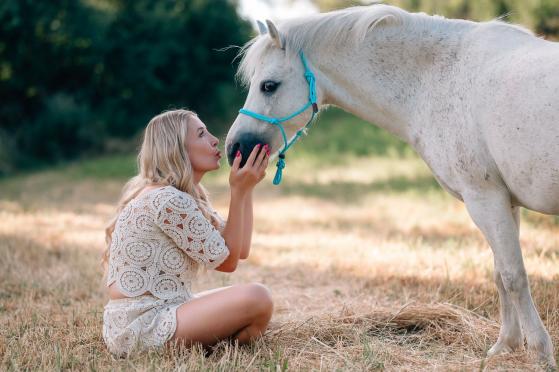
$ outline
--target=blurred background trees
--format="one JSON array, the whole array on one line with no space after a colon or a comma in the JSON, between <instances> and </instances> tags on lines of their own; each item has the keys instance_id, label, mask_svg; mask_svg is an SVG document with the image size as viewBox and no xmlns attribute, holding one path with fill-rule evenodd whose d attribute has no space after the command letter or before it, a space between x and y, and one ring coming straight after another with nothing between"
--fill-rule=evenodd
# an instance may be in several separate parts
<instances>
[{"instance_id":1,"label":"blurred background trees","mask_svg":"<svg viewBox=\"0 0 559 372\"><path fill-rule=\"evenodd\" d=\"M186 107L198 112L208 125L220 123L221 129L228 125L242 101L242 92L235 88L234 75L236 69L232 62L237 50L218 51L230 45L243 45L251 36L251 25L237 16L237 4L231 1L179 0L61 0L55 1L3 0L0 5L0 175L18 169L34 167L74 158L84 153L100 152L122 147L122 139L128 139L138 133L154 115L168 108Z\"/></svg>"},{"instance_id":2,"label":"blurred background trees","mask_svg":"<svg viewBox=\"0 0 559 372\"><path fill-rule=\"evenodd\" d=\"M145 126L150 118L166 109L184 107L197 111L210 128L219 135L224 134L243 102L244 92L234 82L236 49L219 50L231 45L241 46L253 36L252 25L238 15L238 0L55 0L51 1L3 0L0 4L0 177L18 170L33 168L77 158L85 154L132 150L138 141L131 141ZM442 14L451 17L485 20L507 14L507 21L522 24L551 39L559 37L559 0L389 0L385 2L413 11ZM363 3L356 0L311 0L319 9L325 11Z\"/></svg>"}]
</instances>

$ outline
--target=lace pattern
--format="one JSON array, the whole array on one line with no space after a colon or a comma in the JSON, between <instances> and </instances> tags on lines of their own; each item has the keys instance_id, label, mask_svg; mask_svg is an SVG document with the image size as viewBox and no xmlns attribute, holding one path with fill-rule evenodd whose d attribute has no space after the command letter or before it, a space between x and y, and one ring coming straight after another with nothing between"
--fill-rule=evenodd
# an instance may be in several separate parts
<instances>
[{"instance_id":1,"label":"lace pattern","mask_svg":"<svg viewBox=\"0 0 559 372\"><path fill-rule=\"evenodd\" d=\"M220 265L228 254L228 250L220 233L203 215L199 210L195 202L191 197L187 198L180 194L176 194L164 203L157 219L159 227L175 242L177 246L183 249L187 255L199 264L207 268L212 269Z\"/></svg>"},{"instance_id":2,"label":"lace pattern","mask_svg":"<svg viewBox=\"0 0 559 372\"><path fill-rule=\"evenodd\" d=\"M111 300L105 307L103 318L103 338L110 352L119 357L126 356L135 351L140 351L154 347L160 347L172 337L176 330L176 309L190 299L183 297L177 297L171 300L162 300L150 295L134 298Z\"/></svg>"},{"instance_id":3,"label":"lace pattern","mask_svg":"<svg viewBox=\"0 0 559 372\"><path fill-rule=\"evenodd\" d=\"M223 219L217 229L206 219L191 196L172 187L168 186L150 192L129 203L120 214L113 233L110 253L107 286L116 282L120 291L128 297L134 297L149 293L160 299L168 299L180 296L192 297L190 287L200 265L213 270L229 256L229 251L220 232L224 226Z\"/></svg>"}]
</instances>

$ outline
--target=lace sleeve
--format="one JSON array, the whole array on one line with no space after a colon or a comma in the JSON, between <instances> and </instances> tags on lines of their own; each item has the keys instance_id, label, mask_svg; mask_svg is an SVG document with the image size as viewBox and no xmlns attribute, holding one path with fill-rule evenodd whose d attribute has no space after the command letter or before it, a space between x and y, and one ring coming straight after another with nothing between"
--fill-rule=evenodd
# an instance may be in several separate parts
<instances>
[{"instance_id":1,"label":"lace sleeve","mask_svg":"<svg viewBox=\"0 0 559 372\"><path fill-rule=\"evenodd\" d=\"M230 253L220 233L204 216L198 208L197 204L193 198L185 193L173 195L169 200L162 204L158 212L157 219L157 223L164 233L170 237L186 254L200 264L209 269L214 269L224 262Z\"/></svg>"},{"instance_id":2,"label":"lace sleeve","mask_svg":"<svg viewBox=\"0 0 559 372\"><path fill-rule=\"evenodd\" d=\"M226 222L217 211L213 211L213 214L217 221L217 226L215 226L222 235L225 228Z\"/></svg>"}]
</instances>

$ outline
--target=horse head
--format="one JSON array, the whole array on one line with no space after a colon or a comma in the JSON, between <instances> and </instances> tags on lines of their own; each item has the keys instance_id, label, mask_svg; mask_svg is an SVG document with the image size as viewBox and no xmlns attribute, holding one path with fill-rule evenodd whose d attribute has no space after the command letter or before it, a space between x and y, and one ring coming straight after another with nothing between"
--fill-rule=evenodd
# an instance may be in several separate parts
<instances>
[{"instance_id":1,"label":"horse head","mask_svg":"<svg viewBox=\"0 0 559 372\"><path fill-rule=\"evenodd\" d=\"M229 130L225 143L225 147L230 165L237 151L241 152L243 160L247 159L254 146L258 144L269 144L272 154L279 154L281 158L288 147L288 143L300 134L302 130L318 110L314 80L314 76L306 64L306 61L299 51L294 51L285 45L285 39L272 21L266 21L267 26L259 23L261 35L250 41L243 49L243 56L239 70L239 76L244 84L250 88L243 108Z\"/></svg>"}]
</instances>

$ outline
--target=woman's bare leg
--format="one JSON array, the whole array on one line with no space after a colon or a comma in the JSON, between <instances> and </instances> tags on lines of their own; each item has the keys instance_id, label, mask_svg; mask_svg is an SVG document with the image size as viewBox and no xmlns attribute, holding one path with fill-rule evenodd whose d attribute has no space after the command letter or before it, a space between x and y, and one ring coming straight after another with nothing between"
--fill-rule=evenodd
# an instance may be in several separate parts
<instances>
[{"instance_id":1,"label":"woman's bare leg","mask_svg":"<svg viewBox=\"0 0 559 372\"><path fill-rule=\"evenodd\" d=\"M195 295L197 298L205 296L209 294L215 293L231 287L232 286L226 286L224 287L220 287L203 291L196 293Z\"/></svg>"},{"instance_id":2,"label":"woman's bare leg","mask_svg":"<svg viewBox=\"0 0 559 372\"><path fill-rule=\"evenodd\" d=\"M263 286L259 284L245 284L228 287L215 292L204 295L180 306L177 310L177 329L170 342L182 342L188 345L199 343L206 346L211 345L231 336L241 344L248 342L264 333L272 314L273 305L269 291Z\"/></svg>"}]
</instances>

